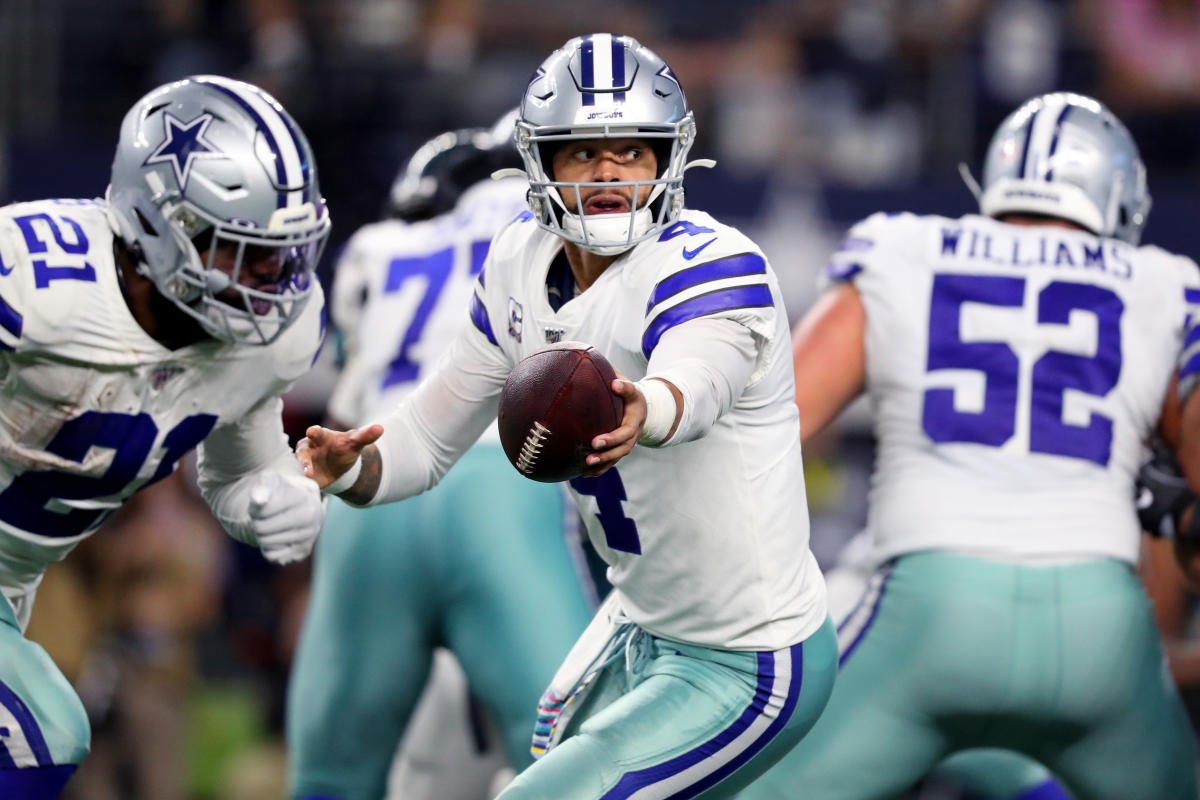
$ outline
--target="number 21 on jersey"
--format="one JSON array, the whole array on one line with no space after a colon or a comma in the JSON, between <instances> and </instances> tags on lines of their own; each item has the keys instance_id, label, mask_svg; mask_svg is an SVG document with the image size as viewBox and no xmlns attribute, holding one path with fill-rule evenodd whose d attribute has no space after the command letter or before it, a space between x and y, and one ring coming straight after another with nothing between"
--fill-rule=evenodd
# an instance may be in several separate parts
<instances>
[{"instance_id":1,"label":"number 21 on jersey","mask_svg":"<svg viewBox=\"0 0 1200 800\"><path fill-rule=\"evenodd\" d=\"M1072 311L1093 315L1097 334L1093 355L1046 350L1032 365L1032 370L1024 373L1017 353L1007 341L964 341L962 334L962 308L967 303L1019 309L1025 302L1026 278L989 275L936 274L931 293L927 372L935 375L944 369L983 373L983 403L980 411L964 411L956 408L954 388L928 388L923 395L922 428L935 443L968 442L1000 448L1015 434L1019 396L1029 396L1029 451L1081 459L1106 467L1110 458L1113 422L1111 418L1093 410L1084 426L1063 421L1064 394L1069 389L1102 399L1118 385L1122 363L1120 321L1125 305L1113 291L1097 285L1060 280L1049 283L1035 295L1037 325L1070 325ZM1022 375L1028 373L1029 391L1020 392Z\"/></svg>"}]
</instances>

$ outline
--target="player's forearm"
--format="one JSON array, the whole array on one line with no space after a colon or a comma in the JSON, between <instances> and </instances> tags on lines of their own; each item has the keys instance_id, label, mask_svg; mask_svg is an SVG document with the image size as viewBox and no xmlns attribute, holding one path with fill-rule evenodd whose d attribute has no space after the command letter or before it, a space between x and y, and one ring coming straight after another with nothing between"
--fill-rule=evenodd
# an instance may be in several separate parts
<instances>
[{"instance_id":1,"label":"player's forearm","mask_svg":"<svg viewBox=\"0 0 1200 800\"><path fill-rule=\"evenodd\" d=\"M380 474L377 493L370 501L371 505L401 500L432 488L473 444L496 417L498 398L505 374L470 360L470 353L452 345L452 350L439 367L398 409L383 420L384 433L377 442Z\"/></svg>"},{"instance_id":2,"label":"player's forearm","mask_svg":"<svg viewBox=\"0 0 1200 800\"><path fill-rule=\"evenodd\" d=\"M802 439L807 440L825 428L863 389L865 381L865 312L860 296L852 284L844 284L829 290L797 325L793 334L792 345L796 387L796 403L799 409Z\"/></svg>"},{"instance_id":3,"label":"player's forearm","mask_svg":"<svg viewBox=\"0 0 1200 800\"><path fill-rule=\"evenodd\" d=\"M675 413L668 436L663 439L663 444L678 444L703 437L719 418L730 410L744 391L758 362L758 344L750 330L730 319L700 319L679 326L662 337L648 364L647 377L641 384L657 378L669 389L675 406Z\"/></svg>"}]
</instances>

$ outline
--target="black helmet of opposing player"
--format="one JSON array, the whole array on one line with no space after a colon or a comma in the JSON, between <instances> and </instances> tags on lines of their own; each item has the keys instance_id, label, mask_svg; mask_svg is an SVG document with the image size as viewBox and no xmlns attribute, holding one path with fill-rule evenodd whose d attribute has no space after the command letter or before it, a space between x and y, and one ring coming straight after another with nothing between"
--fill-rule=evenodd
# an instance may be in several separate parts
<instances>
[{"instance_id":1,"label":"black helmet of opposing player","mask_svg":"<svg viewBox=\"0 0 1200 800\"><path fill-rule=\"evenodd\" d=\"M616 255L661 232L677 219L684 206L683 177L696 132L695 121L678 80L664 60L629 36L593 34L572 39L553 53L537 69L525 91L516 128L516 143L530 181L529 204L538 225L589 251L603 255ZM657 155L658 173L653 180L602 184L555 181L552 169L553 154L565 142L587 138L645 138ZM574 193L575 208L582 208L582 191L591 187L631 186L635 197L649 196L648 202L625 213L587 214L569 212L563 194Z\"/></svg>"},{"instance_id":2,"label":"black helmet of opposing player","mask_svg":"<svg viewBox=\"0 0 1200 800\"><path fill-rule=\"evenodd\" d=\"M389 193L386 215L409 222L417 222L449 212L468 188L488 178L497 170L516 168L521 162L513 142L513 127L517 112L513 108L490 128L471 128L447 131L432 138L420 146L394 180Z\"/></svg>"},{"instance_id":3,"label":"black helmet of opposing player","mask_svg":"<svg viewBox=\"0 0 1200 800\"><path fill-rule=\"evenodd\" d=\"M159 87L137 102L123 120L107 197L116 229L137 258L137 270L151 279L162 294L198 322L214 338L238 343L267 344L276 339L301 313L316 285L313 273L330 228L330 218L318 186L316 166L309 143L294 120L271 96L251 84L215 76L195 76ZM246 285L239 280L255 261L273 261L278 268L269 285ZM232 257L232 267L228 272L218 268L218 253Z\"/></svg>"}]
</instances>

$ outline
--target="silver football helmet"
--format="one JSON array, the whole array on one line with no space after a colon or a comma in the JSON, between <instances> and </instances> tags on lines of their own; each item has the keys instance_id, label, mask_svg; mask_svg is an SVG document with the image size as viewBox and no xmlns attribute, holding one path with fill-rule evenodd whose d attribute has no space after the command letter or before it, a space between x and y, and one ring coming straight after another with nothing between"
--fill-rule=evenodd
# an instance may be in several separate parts
<instances>
[{"instance_id":1,"label":"silver football helmet","mask_svg":"<svg viewBox=\"0 0 1200 800\"><path fill-rule=\"evenodd\" d=\"M269 344L300 316L316 284L313 272L330 229L330 216L318 189L317 171L310 145L292 117L268 94L249 84L217 76L195 76L159 87L140 100L123 119L107 196L118 233L135 254L140 272L150 278L167 298L192 317L214 338L237 343Z\"/></svg>"},{"instance_id":2,"label":"silver football helmet","mask_svg":"<svg viewBox=\"0 0 1200 800\"><path fill-rule=\"evenodd\" d=\"M659 233L677 219L684 206L683 178L697 129L679 81L661 58L629 36L594 34L575 38L550 55L535 72L523 96L515 131L516 143L530 181L529 203L536 222L542 227L594 253L614 256ZM582 190L611 184L559 182L552 176L552 155L566 141L606 137L645 138L655 150L659 172L654 180L615 184L631 187L637 197L649 196L648 202L625 213L579 215L568 211L562 194L574 192L577 209L582 209ZM706 161L694 165L712 165Z\"/></svg>"},{"instance_id":3,"label":"silver football helmet","mask_svg":"<svg viewBox=\"0 0 1200 800\"><path fill-rule=\"evenodd\" d=\"M1031 213L1052 216L1073 222L1092 232L1137 245L1152 203L1146 187L1146 172L1131 134L1110 110L1096 100L1082 95L1061 92L1043 95L1027 101L1000 124L989 145L984 164L982 188L978 195L982 214L993 217L1008 213Z\"/></svg>"}]
</instances>

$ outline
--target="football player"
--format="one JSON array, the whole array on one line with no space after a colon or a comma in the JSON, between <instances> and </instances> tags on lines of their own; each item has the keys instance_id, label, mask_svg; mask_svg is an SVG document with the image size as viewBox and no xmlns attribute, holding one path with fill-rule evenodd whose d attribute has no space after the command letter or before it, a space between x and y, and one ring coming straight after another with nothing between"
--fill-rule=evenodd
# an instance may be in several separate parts
<instances>
[{"instance_id":1,"label":"football player","mask_svg":"<svg viewBox=\"0 0 1200 800\"><path fill-rule=\"evenodd\" d=\"M54 797L89 749L90 732L82 703L42 649L22 637L42 573L91 533L135 491L168 475L181 457L199 445L199 484L214 514L235 538L258 546L269 560L282 564L306 557L324 518L323 500L295 463L282 427L280 395L308 369L320 344L322 295L312 273L330 226L309 144L295 122L274 99L254 86L220 77L198 76L163 85L134 104L122 123L106 199L16 203L0 210L0 366L4 398L0 420L0 698L0 797Z\"/></svg>"},{"instance_id":2,"label":"football player","mask_svg":"<svg viewBox=\"0 0 1200 800\"><path fill-rule=\"evenodd\" d=\"M594 345L623 374L611 386L626 404L621 426L594 439L584 475L569 484L614 588L544 694L534 735L538 760L501 793L501 798L730 797L798 741L823 709L836 671L835 641L819 569L811 556L786 318L775 277L758 247L744 235L700 211L684 209L683 178L697 128L675 75L658 56L629 37L595 34L572 39L537 68L522 100L516 138L528 176L529 210L497 235L478 280L469 319L437 370L384 422L341 433L313 427L297 452L314 480L352 502L370 506L414 495L436 482L494 418L505 377L520 360L551 342L574 339Z\"/></svg>"},{"instance_id":3,"label":"football player","mask_svg":"<svg viewBox=\"0 0 1200 800\"><path fill-rule=\"evenodd\" d=\"M565 537L568 518L561 488L526 480L508 463L492 425L439 486L413 501L359 510L338 502L333 508L316 556L310 609L305 621L289 687L287 719L292 797L373 800L383 797L392 760L430 671L435 646L444 646L455 654L475 695L500 731L505 758L477 765L472 752L444 753L450 734L467 727L467 709L458 696L437 710L438 729L426 732L436 748L409 737L412 747L432 749L441 770L430 770L428 758L407 760L403 797L415 800L418 783L429 797L483 798L495 771L507 762L519 770L530 764L529 732L540 693L590 618L592 605L582 590ZM464 320L492 236L524 209L527 182L514 177L492 182L492 171L517 164L512 115L495 128L444 132L421 147L395 181L389 202L392 218L363 227L351 238L338 262L331 298L333 321L342 332L347 363L330 402L330 418L355 425L378 418L397 405L433 369Z\"/></svg>"},{"instance_id":4,"label":"football player","mask_svg":"<svg viewBox=\"0 0 1200 800\"><path fill-rule=\"evenodd\" d=\"M1200 311L1200 276L1193 261L1138 243L1150 204L1144 168L1129 132L1107 108L1086 96L1056 93L1033 98L1002 121L987 150L978 216L875 215L854 226L827 268L832 287L797 327L794 340L797 398L806 435L817 433L849 400L865 390L873 403L878 449L867 520L878 570L856 608L839 626L841 670L828 710L805 740L746 793L746 797L866 800L897 796L949 753L972 747L999 747L1024 753L1048 767L1076 800L1135 797L1174 800L1196 797L1196 748L1181 703L1164 665L1160 635L1135 569L1140 537L1132 490L1145 443L1155 430L1177 441L1179 408L1171 382L1187 319Z\"/></svg>"}]
</instances>

